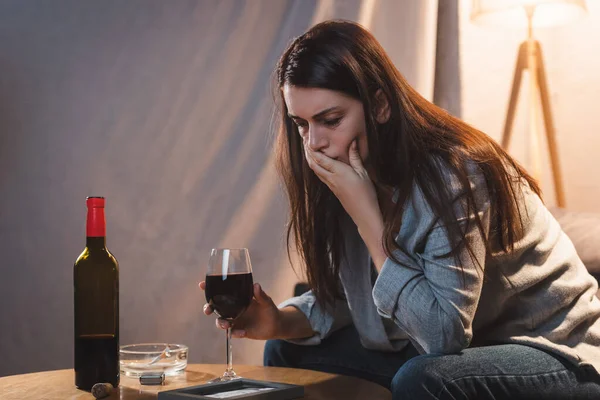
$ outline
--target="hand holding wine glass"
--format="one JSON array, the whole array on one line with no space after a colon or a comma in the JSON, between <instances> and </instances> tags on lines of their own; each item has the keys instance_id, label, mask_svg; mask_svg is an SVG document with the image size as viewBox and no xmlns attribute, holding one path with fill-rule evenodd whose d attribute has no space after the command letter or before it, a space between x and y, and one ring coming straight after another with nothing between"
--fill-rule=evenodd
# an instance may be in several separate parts
<instances>
[{"instance_id":1,"label":"hand holding wine glass","mask_svg":"<svg viewBox=\"0 0 600 400\"><path fill-rule=\"evenodd\" d=\"M265 340L277 338L281 316L279 310L271 298L264 291L258 283L254 283L253 288L253 298L248 307L236 320L231 332L231 336L237 338L246 338L260 340ZM215 322L218 328L225 329L231 326L230 322L219 317ZM210 304L205 304L203 310L206 315L211 315L214 311ZM206 282L202 281L199 285L202 290L205 290Z\"/></svg>"}]
</instances>

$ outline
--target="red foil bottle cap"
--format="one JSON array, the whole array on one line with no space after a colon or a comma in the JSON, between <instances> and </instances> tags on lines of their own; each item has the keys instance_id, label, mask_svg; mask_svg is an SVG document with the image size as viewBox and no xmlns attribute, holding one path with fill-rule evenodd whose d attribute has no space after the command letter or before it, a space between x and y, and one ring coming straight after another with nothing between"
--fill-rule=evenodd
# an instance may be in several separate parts
<instances>
[{"instance_id":1,"label":"red foil bottle cap","mask_svg":"<svg viewBox=\"0 0 600 400\"><path fill-rule=\"evenodd\" d=\"M105 206L105 199L104 197L92 196L88 197L87 197L86 201L88 209L89 208L104 208Z\"/></svg>"},{"instance_id":2,"label":"red foil bottle cap","mask_svg":"<svg viewBox=\"0 0 600 400\"><path fill-rule=\"evenodd\" d=\"M106 226L104 210L105 205L105 201L104 197L87 197L86 201L87 207L87 213L86 236L89 237L106 237Z\"/></svg>"}]
</instances>

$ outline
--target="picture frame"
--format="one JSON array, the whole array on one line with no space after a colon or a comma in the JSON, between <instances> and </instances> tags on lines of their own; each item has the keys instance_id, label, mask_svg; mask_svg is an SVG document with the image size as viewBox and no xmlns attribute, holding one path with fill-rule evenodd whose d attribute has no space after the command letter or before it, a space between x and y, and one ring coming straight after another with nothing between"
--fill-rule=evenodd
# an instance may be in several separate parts
<instances>
[{"instance_id":1,"label":"picture frame","mask_svg":"<svg viewBox=\"0 0 600 400\"><path fill-rule=\"evenodd\" d=\"M211 383L166 391L158 392L158 400L213 400L217 399L236 400L290 400L300 398L304 396L304 386L254 380L243 378L230 381Z\"/></svg>"}]
</instances>

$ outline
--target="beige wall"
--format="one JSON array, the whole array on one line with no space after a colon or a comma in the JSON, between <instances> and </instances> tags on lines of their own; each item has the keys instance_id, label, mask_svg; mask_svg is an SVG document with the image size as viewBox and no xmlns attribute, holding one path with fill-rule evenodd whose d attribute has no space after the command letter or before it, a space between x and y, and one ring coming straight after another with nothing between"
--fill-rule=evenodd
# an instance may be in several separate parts
<instances>
[{"instance_id":1,"label":"beige wall","mask_svg":"<svg viewBox=\"0 0 600 400\"><path fill-rule=\"evenodd\" d=\"M600 19L600 2L596 0L587 0L589 13L583 18L562 27L539 29L534 32L543 48L551 102L553 112L568 208L573 210L600 212L600 114ZM512 81L516 55L519 44L526 36L525 28L504 28L475 25L469 19L471 0L461 0L459 17L462 112L463 119L481 129L494 138L500 141ZM523 83L514 127L511 153L528 167L528 143L526 139L528 124L527 98L528 94L527 77ZM547 203L552 206L555 202L547 156L547 147L543 147L544 165L542 181Z\"/></svg>"}]
</instances>

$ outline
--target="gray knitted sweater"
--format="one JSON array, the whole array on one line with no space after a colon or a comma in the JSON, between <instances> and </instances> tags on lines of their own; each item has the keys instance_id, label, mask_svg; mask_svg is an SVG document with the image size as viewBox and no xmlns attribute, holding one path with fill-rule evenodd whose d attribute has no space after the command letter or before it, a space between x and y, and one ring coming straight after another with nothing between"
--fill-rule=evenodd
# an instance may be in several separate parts
<instances>
[{"instance_id":1,"label":"gray knitted sweater","mask_svg":"<svg viewBox=\"0 0 600 400\"><path fill-rule=\"evenodd\" d=\"M520 202L525 224L525 233L509 254L499 250L486 253L484 239L496 242L489 210L489 196L483 175L475 166L470 165L470 181L477 200L477 211L484 225L487 237L482 237L474 223L470 232L476 258L483 269L466 253L460 257L464 276L453 257L436 259L450 249L445 229L425 199L419 187L415 186L406 204L402 223L396 239L407 252L396 250L394 254L401 264L387 258L379 274L373 267L366 247L350 217L343 221L346 249L340 270L340 277L346 298L327 309L321 309L311 292L285 301L279 307L294 306L306 315L315 333L312 337L290 341L297 344L316 345L338 328L354 323L364 348L397 352L410 342L422 353L446 354L459 352L465 348L492 344L515 343L537 347L557 354L578 365L590 365L600 372L600 301L595 295L598 285L580 260L572 243L537 195L527 188L522 188ZM457 198L462 191L456 177L448 172L447 181ZM454 203L461 223L474 217L465 213L460 201Z\"/></svg>"}]
</instances>

